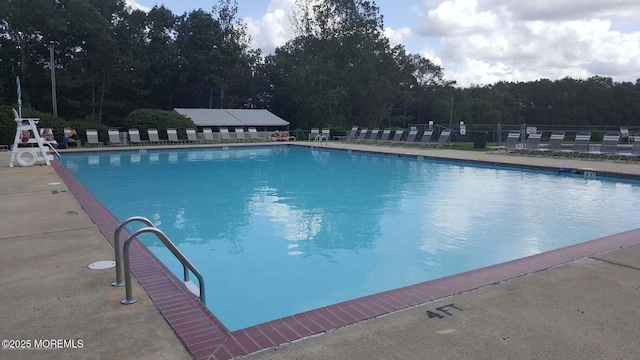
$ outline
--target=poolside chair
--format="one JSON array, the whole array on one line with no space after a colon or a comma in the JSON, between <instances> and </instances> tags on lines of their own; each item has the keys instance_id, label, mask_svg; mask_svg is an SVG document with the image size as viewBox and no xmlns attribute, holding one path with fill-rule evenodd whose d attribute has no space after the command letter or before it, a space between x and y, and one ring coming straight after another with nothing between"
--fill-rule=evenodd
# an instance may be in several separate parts
<instances>
[{"instance_id":1,"label":"poolside chair","mask_svg":"<svg viewBox=\"0 0 640 360\"><path fill-rule=\"evenodd\" d=\"M606 132L603 137L602 142L598 150L589 150L588 153L589 158L597 157L600 159L608 159L612 156L617 154L617 147L621 137L620 133L616 132Z\"/></svg>"},{"instance_id":2,"label":"poolside chair","mask_svg":"<svg viewBox=\"0 0 640 360\"><path fill-rule=\"evenodd\" d=\"M201 142L197 137L197 133L195 129L191 128L187 128L186 131L187 137L187 141L190 143L201 143Z\"/></svg>"},{"instance_id":3,"label":"poolside chair","mask_svg":"<svg viewBox=\"0 0 640 360\"><path fill-rule=\"evenodd\" d=\"M120 137L120 133L119 130L115 129L108 129L109 142L108 143L109 146L118 145L124 145L124 144Z\"/></svg>"},{"instance_id":4,"label":"poolside chair","mask_svg":"<svg viewBox=\"0 0 640 360\"><path fill-rule=\"evenodd\" d=\"M394 132L394 135L392 139L387 142L392 143L397 143L401 141L402 141L402 137L404 133L404 131L403 129L399 129Z\"/></svg>"},{"instance_id":5,"label":"poolside chair","mask_svg":"<svg viewBox=\"0 0 640 360\"><path fill-rule=\"evenodd\" d=\"M369 136L366 140L369 141L376 141L378 136L379 130L378 128L373 128Z\"/></svg>"},{"instance_id":6,"label":"poolside chair","mask_svg":"<svg viewBox=\"0 0 640 360\"><path fill-rule=\"evenodd\" d=\"M631 139L632 145L630 152L617 152L616 154L618 157L617 161L624 160L636 160L636 164L640 158L640 136L636 135L634 136L632 135L633 138ZM616 161L616 159L613 160Z\"/></svg>"},{"instance_id":7,"label":"poolside chair","mask_svg":"<svg viewBox=\"0 0 640 360\"><path fill-rule=\"evenodd\" d=\"M148 141L141 140L139 132L140 131L136 128L132 128L128 130L129 138L129 140L132 145L141 145L148 144Z\"/></svg>"},{"instance_id":8,"label":"poolside chair","mask_svg":"<svg viewBox=\"0 0 640 360\"><path fill-rule=\"evenodd\" d=\"M96 129L87 129L86 131L87 141L86 145L89 146L94 146L92 145L99 146L103 146L103 143L99 141L98 132Z\"/></svg>"},{"instance_id":9,"label":"poolside chair","mask_svg":"<svg viewBox=\"0 0 640 360\"><path fill-rule=\"evenodd\" d=\"M251 128L248 128L249 140L251 142L255 142L253 141L259 142L260 140L258 134L257 129L253 127L249 127Z\"/></svg>"},{"instance_id":10,"label":"poolside chair","mask_svg":"<svg viewBox=\"0 0 640 360\"><path fill-rule=\"evenodd\" d=\"M620 127L620 141L625 141L623 142L631 143L632 138L627 127Z\"/></svg>"},{"instance_id":11,"label":"poolside chair","mask_svg":"<svg viewBox=\"0 0 640 360\"><path fill-rule=\"evenodd\" d=\"M353 126L351 130L348 132L347 136L347 140L350 140L355 139L357 131L358 131L358 126Z\"/></svg>"},{"instance_id":12,"label":"poolside chair","mask_svg":"<svg viewBox=\"0 0 640 360\"><path fill-rule=\"evenodd\" d=\"M384 142L388 141L389 137L390 137L391 129L385 129L382 133L380 138L376 141L380 142Z\"/></svg>"},{"instance_id":13,"label":"poolside chair","mask_svg":"<svg viewBox=\"0 0 640 360\"><path fill-rule=\"evenodd\" d=\"M497 148L496 150L497 152L501 152L503 151L508 155L515 153L519 150L518 146L518 142L520 138L520 132L518 131L510 131L508 134L506 139L504 145Z\"/></svg>"},{"instance_id":14,"label":"poolside chair","mask_svg":"<svg viewBox=\"0 0 640 360\"><path fill-rule=\"evenodd\" d=\"M549 154L554 155L554 153L559 152L562 148L562 144L564 140L565 136L565 132L561 131L554 131L551 135L546 147L540 147L539 152L543 155Z\"/></svg>"},{"instance_id":15,"label":"poolside chair","mask_svg":"<svg viewBox=\"0 0 640 360\"><path fill-rule=\"evenodd\" d=\"M448 130L442 130L437 140L437 141L431 143L434 148L441 148L445 146L451 147L453 145L452 144L449 139L451 134L451 131L447 129Z\"/></svg>"},{"instance_id":16,"label":"poolside chair","mask_svg":"<svg viewBox=\"0 0 640 360\"><path fill-rule=\"evenodd\" d=\"M205 143L214 143L215 141L212 129L210 128L203 128L203 132L204 140Z\"/></svg>"},{"instance_id":17,"label":"poolside chair","mask_svg":"<svg viewBox=\"0 0 640 360\"><path fill-rule=\"evenodd\" d=\"M177 131L175 128L168 128L167 130L168 142L171 143L175 143L177 144L184 143L184 140L181 140L178 138Z\"/></svg>"},{"instance_id":18,"label":"poolside chair","mask_svg":"<svg viewBox=\"0 0 640 360\"><path fill-rule=\"evenodd\" d=\"M420 145L424 145L429 146L431 145L431 139L433 134L433 130L425 130L422 135L420 142Z\"/></svg>"},{"instance_id":19,"label":"poolside chair","mask_svg":"<svg viewBox=\"0 0 640 360\"><path fill-rule=\"evenodd\" d=\"M589 151L589 144L591 136L590 132L578 132L575 138L574 143L571 149L561 149L553 154L563 156L574 156L578 158L582 155L588 155Z\"/></svg>"},{"instance_id":20,"label":"poolside chair","mask_svg":"<svg viewBox=\"0 0 640 360\"><path fill-rule=\"evenodd\" d=\"M167 142L164 140L160 140L158 130L154 128L150 128L146 130L148 131L147 132L150 144L163 144Z\"/></svg>"},{"instance_id":21,"label":"poolside chair","mask_svg":"<svg viewBox=\"0 0 640 360\"><path fill-rule=\"evenodd\" d=\"M320 139L328 141L330 140L330 129L328 128L323 128L321 134L322 138Z\"/></svg>"},{"instance_id":22,"label":"poolside chair","mask_svg":"<svg viewBox=\"0 0 640 360\"><path fill-rule=\"evenodd\" d=\"M247 139L245 137L244 129L242 128L235 128L235 134L237 143L238 142L245 142Z\"/></svg>"},{"instance_id":23,"label":"poolside chair","mask_svg":"<svg viewBox=\"0 0 640 360\"><path fill-rule=\"evenodd\" d=\"M405 143L409 145L412 145L414 142L416 138L418 131L417 129L414 129L410 130L405 140Z\"/></svg>"},{"instance_id":24,"label":"poolside chair","mask_svg":"<svg viewBox=\"0 0 640 360\"><path fill-rule=\"evenodd\" d=\"M310 133L309 136L309 141L314 141L319 134L320 134L320 130L317 128L312 128Z\"/></svg>"},{"instance_id":25,"label":"poolside chair","mask_svg":"<svg viewBox=\"0 0 640 360\"><path fill-rule=\"evenodd\" d=\"M523 152L531 156L537 154L535 153L540 153L540 141L542 136L542 132L538 132L530 134L525 142Z\"/></svg>"},{"instance_id":26,"label":"poolside chair","mask_svg":"<svg viewBox=\"0 0 640 360\"><path fill-rule=\"evenodd\" d=\"M222 142L229 142L231 141L229 132L227 128L220 128L219 131L220 138Z\"/></svg>"},{"instance_id":27,"label":"poolside chair","mask_svg":"<svg viewBox=\"0 0 640 360\"><path fill-rule=\"evenodd\" d=\"M362 128L358 136L355 140L365 140L368 132L368 128Z\"/></svg>"}]
</instances>

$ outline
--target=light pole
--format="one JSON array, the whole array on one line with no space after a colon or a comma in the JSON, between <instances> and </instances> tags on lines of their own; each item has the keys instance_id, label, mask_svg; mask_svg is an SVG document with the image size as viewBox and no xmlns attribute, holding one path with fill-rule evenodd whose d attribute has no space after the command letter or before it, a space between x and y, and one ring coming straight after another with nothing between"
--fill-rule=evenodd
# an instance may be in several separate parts
<instances>
[{"instance_id":1,"label":"light pole","mask_svg":"<svg viewBox=\"0 0 640 360\"><path fill-rule=\"evenodd\" d=\"M52 41L51 40L49 48L50 52L50 61L51 77L51 81L52 101L53 113L55 117L58 117L57 109L56 86L55 71L54 48L54 42Z\"/></svg>"}]
</instances>

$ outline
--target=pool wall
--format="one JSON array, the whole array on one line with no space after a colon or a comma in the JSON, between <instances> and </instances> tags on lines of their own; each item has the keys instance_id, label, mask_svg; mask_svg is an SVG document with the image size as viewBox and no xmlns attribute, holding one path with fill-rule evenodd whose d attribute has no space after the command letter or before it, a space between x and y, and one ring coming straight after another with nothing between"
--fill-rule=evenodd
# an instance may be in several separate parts
<instances>
[{"instance_id":1,"label":"pool wall","mask_svg":"<svg viewBox=\"0 0 640 360\"><path fill-rule=\"evenodd\" d=\"M136 240L131 247L131 271L186 347L196 359L227 359L252 353L287 343L435 300L461 293L560 265L599 253L640 243L640 229L630 231L487 267L364 297L312 310L232 332L227 329L147 248ZM113 245L113 234L119 222L71 173L58 162L53 162L52 166L107 240ZM220 296L215 289L208 289L208 297ZM484 162L485 165L506 166L504 164ZM540 167L527 167L540 170Z\"/></svg>"}]
</instances>

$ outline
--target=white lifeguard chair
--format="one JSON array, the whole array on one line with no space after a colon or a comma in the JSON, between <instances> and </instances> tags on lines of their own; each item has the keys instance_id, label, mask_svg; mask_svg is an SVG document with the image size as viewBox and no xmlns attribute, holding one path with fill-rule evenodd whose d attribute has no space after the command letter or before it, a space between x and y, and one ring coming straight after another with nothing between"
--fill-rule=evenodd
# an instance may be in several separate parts
<instances>
[{"instance_id":1,"label":"white lifeguard chair","mask_svg":"<svg viewBox=\"0 0 640 360\"><path fill-rule=\"evenodd\" d=\"M53 155L48 152L52 151L57 154L55 147L51 143L44 141L41 137L36 125L40 120L37 118L22 118L14 108L13 110L16 123L16 133L13 145L9 167L12 168L16 163L21 166L31 166L39 162L43 162L47 165L50 165L50 161L54 159ZM22 132L26 130L32 133L27 142L23 142ZM37 147L19 147L19 144L37 144Z\"/></svg>"}]
</instances>

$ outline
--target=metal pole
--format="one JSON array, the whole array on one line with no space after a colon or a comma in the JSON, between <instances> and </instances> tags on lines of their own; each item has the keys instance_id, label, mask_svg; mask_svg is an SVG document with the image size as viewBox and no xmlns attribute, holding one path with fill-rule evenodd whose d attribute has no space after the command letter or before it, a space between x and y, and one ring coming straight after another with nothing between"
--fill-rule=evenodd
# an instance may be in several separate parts
<instances>
[{"instance_id":1,"label":"metal pole","mask_svg":"<svg viewBox=\"0 0 640 360\"><path fill-rule=\"evenodd\" d=\"M53 113L55 117L58 117L57 107L56 88L55 70L54 49L54 42L52 41L51 40L49 49L50 51L50 58L51 80L52 102L53 109Z\"/></svg>"},{"instance_id":2,"label":"metal pole","mask_svg":"<svg viewBox=\"0 0 640 360\"><path fill-rule=\"evenodd\" d=\"M453 109L454 97L452 97L451 102L450 117L450 121L449 128L451 131L452 125Z\"/></svg>"}]
</instances>

